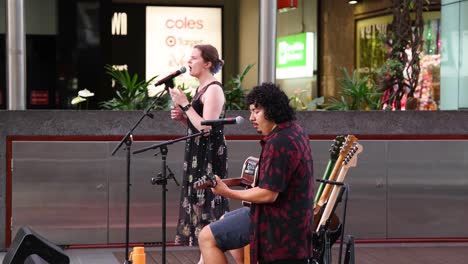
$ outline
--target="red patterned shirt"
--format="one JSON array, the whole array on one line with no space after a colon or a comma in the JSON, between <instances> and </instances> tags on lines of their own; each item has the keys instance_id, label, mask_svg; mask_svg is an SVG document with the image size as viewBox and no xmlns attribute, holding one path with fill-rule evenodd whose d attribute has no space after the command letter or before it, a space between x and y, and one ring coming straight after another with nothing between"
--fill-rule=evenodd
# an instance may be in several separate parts
<instances>
[{"instance_id":1,"label":"red patterned shirt","mask_svg":"<svg viewBox=\"0 0 468 264\"><path fill-rule=\"evenodd\" d=\"M250 223L251 233L250 237L251 255L251 263L257 263L257 260L268 261L287 259L304 259L312 256L311 236L312 232L313 210L313 161L308 137L296 122L286 122L277 125L275 129L261 140L262 151L259 163L259 176L258 187L279 193L275 202L263 204L252 204L251 209Z\"/></svg>"}]
</instances>

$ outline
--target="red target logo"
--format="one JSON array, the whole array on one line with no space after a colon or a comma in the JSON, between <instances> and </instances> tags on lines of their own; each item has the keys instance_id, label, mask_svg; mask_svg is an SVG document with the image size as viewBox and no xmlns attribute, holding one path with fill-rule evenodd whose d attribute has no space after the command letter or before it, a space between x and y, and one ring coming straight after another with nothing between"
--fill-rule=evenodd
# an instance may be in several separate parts
<instances>
[{"instance_id":1,"label":"red target logo","mask_svg":"<svg viewBox=\"0 0 468 264\"><path fill-rule=\"evenodd\" d=\"M170 47L171 47L175 46L176 42L176 38L173 36L168 36L166 39L166 45Z\"/></svg>"}]
</instances>

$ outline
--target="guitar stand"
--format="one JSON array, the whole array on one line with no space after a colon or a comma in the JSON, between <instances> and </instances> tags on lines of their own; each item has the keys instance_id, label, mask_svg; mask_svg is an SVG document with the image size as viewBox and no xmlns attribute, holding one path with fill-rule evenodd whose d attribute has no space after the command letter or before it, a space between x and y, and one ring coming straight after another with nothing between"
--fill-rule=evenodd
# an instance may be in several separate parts
<instances>
[{"instance_id":1,"label":"guitar stand","mask_svg":"<svg viewBox=\"0 0 468 264\"><path fill-rule=\"evenodd\" d=\"M346 221L347 202L348 200L349 187L346 183L327 180L317 179L318 182L340 186L342 187L337 197L337 201L332 209L330 216L336 211L337 205L341 202L344 194L344 206L342 219L342 223L334 230L329 229L331 217L328 218L324 225L321 226L318 232L314 232L312 237L313 241L314 248L313 261L319 264L332 264L332 259L331 248L338 238L340 238L340 242L339 257L338 264L341 264L342 255L344 239L344 232ZM345 260L344 264L350 263ZM354 244L354 240L352 240L353 246ZM323 208L327 207L325 205ZM354 253L353 258L354 260ZM354 252L354 246L353 249Z\"/></svg>"},{"instance_id":2,"label":"guitar stand","mask_svg":"<svg viewBox=\"0 0 468 264\"><path fill-rule=\"evenodd\" d=\"M355 264L355 260L354 241L354 237L350 235L348 235L347 238L345 254L344 263L347 264Z\"/></svg>"}]
</instances>

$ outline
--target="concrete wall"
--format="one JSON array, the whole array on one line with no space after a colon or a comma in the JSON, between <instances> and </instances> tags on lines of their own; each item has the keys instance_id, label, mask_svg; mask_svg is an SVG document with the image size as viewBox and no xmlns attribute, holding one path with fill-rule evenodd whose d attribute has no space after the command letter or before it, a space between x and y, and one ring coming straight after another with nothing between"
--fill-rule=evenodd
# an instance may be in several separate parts
<instances>
[{"instance_id":1,"label":"concrete wall","mask_svg":"<svg viewBox=\"0 0 468 264\"><path fill-rule=\"evenodd\" d=\"M364 140L384 140L401 139L398 144L385 144L376 148L381 150L395 147L395 155L379 154L371 155L376 162L370 162L375 170L379 170L379 164L391 164L395 161L407 165L403 171L400 166L392 167L397 178L403 179L403 188L406 181L417 182L417 178L412 178L412 172L407 170L412 170L412 160L401 159L402 155L412 149L420 152L423 156L413 159L419 171L416 175L420 175L423 181L426 174L443 177L443 175L435 175L432 168L436 168L445 156L451 153L450 149L440 146L451 146L436 140L455 138L462 141L454 146L462 146L468 135L468 111L410 112L355 111L343 112L314 112L298 112L298 121L312 137L325 139L329 140L340 134L354 134ZM141 116L141 112L137 111L122 112L118 111L0 111L0 211L0 226L5 226L6 194L6 136L99 136L123 136ZM170 119L168 112L155 112L155 119L145 119L135 131L134 135L172 136L183 135L185 130L182 126L174 124ZM256 132L251 128L247 121L244 124L226 127L226 134L232 136L257 136ZM453 164L457 168L464 168L467 159L459 158L446 160L446 166ZM240 115L248 119L248 111L233 111L226 114L230 116ZM5 230L0 228L0 249L5 248ZM454 192L450 187L441 191L441 195L449 195ZM421 139L431 140L431 148L426 149L424 143ZM367 194L368 188L363 188L353 195ZM229 155L246 155L240 151ZM371 173L369 177L370 182L375 181ZM399 230L392 230L397 235ZM320 177L320 169L316 175ZM436 154L431 156L431 150ZM365 204L367 199L361 199ZM464 218L454 218L462 221ZM460 150L460 154L467 151ZM403 190L403 194L408 193Z\"/></svg>"}]
</instances>

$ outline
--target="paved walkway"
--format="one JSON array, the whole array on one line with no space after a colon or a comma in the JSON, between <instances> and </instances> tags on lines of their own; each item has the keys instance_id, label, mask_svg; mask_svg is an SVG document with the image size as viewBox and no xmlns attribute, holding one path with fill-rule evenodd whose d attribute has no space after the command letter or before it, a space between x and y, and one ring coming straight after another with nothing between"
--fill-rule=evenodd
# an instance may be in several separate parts
<instances>
[{"instance_id":1,"label":"paved walkway","mask_svg":"<svg viewBox=\"0 0 468 264\"><path fill-rule=\"evenodd\" d=\"M410 264L457 264L468 263L468 243L389 243L387 244L357 244L355 247L355 264ZM109 248L107 249L69 249L65 251L70 258L72 264L120 264L124 263L125 248ZM166 263L171 264L186 264L197 263L199 258L199 253L198 248L177 246L173 247L167 247L166 254ZM145 247L147 264L160 264L162 259L161 248L157 247ZM338 263L338 246L333 247L333 264ZM0 252L0 261L3 261L5 252ZM234 263L231 257L229 255L229 263Z\"/></svg>"}]
</instances>

